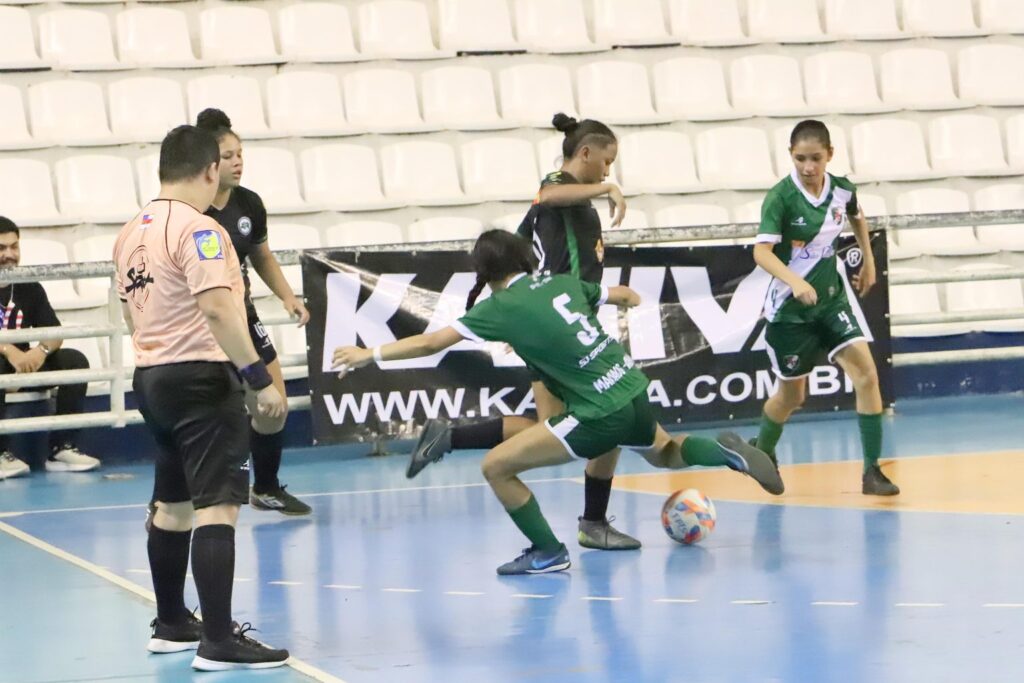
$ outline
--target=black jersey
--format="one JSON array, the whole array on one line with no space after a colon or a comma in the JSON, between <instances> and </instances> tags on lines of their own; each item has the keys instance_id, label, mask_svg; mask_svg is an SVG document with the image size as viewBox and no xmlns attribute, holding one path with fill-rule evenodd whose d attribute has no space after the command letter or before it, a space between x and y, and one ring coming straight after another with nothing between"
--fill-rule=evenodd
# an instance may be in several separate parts
<instances>
[{"instance_id":1,"label":"black jersey","mask_svg":"<svg viewBox=\"0 0 1024 683\"><path fill-rule=\"evenodd\" d=\"M552 206L535 202L518 228L518 234L531 241L540 262L539 270L547 270L554 274L571 274L587 282L601 283L603 272L604 250L600 217L589 199L576 204L567 206ZM557 184L579 184L573 176L563 171L557 171L546 176L540 187Z\"/></svg>"},{"instance_id":2,"label":"black jersey","mask_svg":"<svg viewBox=\"0 0 1024 683\"><path fill-rule=\"evenodd\" d=\"M0 329L8 329L12 330L30 328L59 326L60 323L49 301L45 290L39 282L21 283L9 284L0 288ZM30 347L28 343L16 343L16 347L23 351L28 351Z\"/></svg>"},{"instance_id":3,"label":"black jersey","mask_svg":"<svg viewBox=\"0 0 1024 683\"><path fill-rule=\"evenodd\" d=\"M243 187L237 187L231 193L228 203L220 211L212 206L206 211L206 215L215 219L228 233L240 260L245 289L246 306L252 306L248 268L248 257L255 247L267 241L267 213L259 194Z\"/></svg>"}]
</instances>

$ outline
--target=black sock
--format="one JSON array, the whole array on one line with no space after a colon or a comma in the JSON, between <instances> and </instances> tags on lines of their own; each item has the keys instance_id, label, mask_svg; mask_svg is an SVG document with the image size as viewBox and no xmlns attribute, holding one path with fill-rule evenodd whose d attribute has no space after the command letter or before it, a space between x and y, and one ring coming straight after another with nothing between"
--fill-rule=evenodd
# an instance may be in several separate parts
<instances>
[{"instance_id":1,"label":"black sock","mask_svg":"<svg viewBox=\"0 0 1024 683\"><path fill-rule=\"evenodd\" d=\"M165 530L152 526L148 536L147 547L152 579L157 605L157 616L160 621L167 624L179 623L190 612L185 605L183 593L188 565L191 531L178 532Z\"/></svg>"},{"instance_id":2,"label":"black sock","mask_svg":"<svg viewBox=\"0 0 1024 683\"><path fill-rule=\"evenodd\" d=\"M612 484L612 479L601 479L585 475L585 507L583 519L589 521L602 521L606 519Z\"/></svg>"},{"instance_id":3,"label":"black sock","mask_svg":"<svg viewBox=\"0 0 1024 683\"><path fill-rule=\"evenodd\" d=\"M273 434L260 434L250 427L250 445L253 463L254 489L257 493L266 493L277 490L280 486L278 476L281 462L283 443L283 430Z\"/></svg>"},{"instance_id":4,"label":"black sock","mask_svg":"<svg viewBox=\"0 0 1024 683\"><path fill-rule=\"evenodd\" d=\"M499 417L452 427L451 441L453 450L472 449L490 449L500 444L503 440L503 419Z\"/></svg>"},{"instance_id":5,"label":"black sock","mask_svg":"<svg viewBox=\"0 0 1024 683\"><path fill-rule=\"evenodd\" d=\"M203 618L203 632L208 641L221 641L231 636L231 606L235 559L235 529L229 525L208 525L195 528L192 541L192 568Z\"/></svg>"}]
</instances>

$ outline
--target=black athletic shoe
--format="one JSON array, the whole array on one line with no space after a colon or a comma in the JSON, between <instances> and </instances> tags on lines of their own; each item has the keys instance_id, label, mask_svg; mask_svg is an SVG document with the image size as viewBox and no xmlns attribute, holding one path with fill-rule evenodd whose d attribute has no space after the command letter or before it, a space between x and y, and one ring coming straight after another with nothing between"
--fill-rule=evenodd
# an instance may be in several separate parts
<instances>
[{"instance_id":1,"label":"black athletic shoe","mask_svg":"<svg viewBox=\"0 0 1024 683\"><path fill-rule=\"evenodd\" d=\"M311 507L286 491L286 486L282 486L277 489L263 493L257 493L254 488L250 493L250 504L254 509L277 511L285 515L296 516L308 515L311 511Z\"/></svg>"},{"instance_id":2,"label":"black athletic shoe","mask_svg":"<svg viewBox=\"0 0 1024 683\"><path fill-rule=\"evenodd\" d=\"M887 478L878 465L872 465L864 472L862 480L862 493L865 495L892 496L899 495L900 489L892 481Z\"/></svg>"},{"instance_id":3,"label":"black athletic shoe","mask_svg":"<svg viewBox=\"0 0 1024 683\"><path fill-rule=\"evenodd\" d=\"M152 631L151 639L146 647L149 652L158 654L173 653L197 649L201 640L202 630L202 625L194 612L186 615L181 622L173 624L167 624L155 618L150 624Z\"/></svg>"},{"instance_id":4,"label":"black athletic shoe","mask_svg":"<svg viewBox=\"0 0 1024 683\"><path fill-rule=\"evenodd\" d=\"M776 469L778 469L777 455L773 452L764 451L776 466ZM755 436L750 438L747 442L749 445L755 448L758 448L758 438L759 437Z\"/></svg>"},{"instance_id":5,"label":"black athletic shoe","mask_svg":"<svg viewBox=\"0 0 1024 683\"><path fill-rule=\"evenodd\" d=\"M222 641L216 642L202 639L192 663L192 668L203 671L221 671L235 669L262 669L283 666L289 657L288 651L283 649L273 649L247 636L246 633L252 629L251 624L246 623L233 630L232 635Z\"/></svg>"},{"instance_id":6,"label":"black athletic shoe","mask_svg":"<svg viewBox=\"0 0 1024 683\"><path fill-rule=\"evenodd\" d=\"M722 432L718 435L717 442L724 452L728 461L727 466L731 469L749 475L757 481L763 489L774 495L781 495L785 489L784 483L777 468L771 458L764 452L749 444L736 434L732 432Z\"/></svg>"},{"instance_id":7,"label":"black athletic shoe","mask_svg":"<svg viewBox=\"0 0 1024 683\"><path fill-rule=\"evenodd\" d=\"M445 454L451 451L451 427L448 423L434 419L429 419L425 423L418 441L411 455L406 474L407 478L412 479L429 464L441 460Z\"/></svg>"}]
</instances>

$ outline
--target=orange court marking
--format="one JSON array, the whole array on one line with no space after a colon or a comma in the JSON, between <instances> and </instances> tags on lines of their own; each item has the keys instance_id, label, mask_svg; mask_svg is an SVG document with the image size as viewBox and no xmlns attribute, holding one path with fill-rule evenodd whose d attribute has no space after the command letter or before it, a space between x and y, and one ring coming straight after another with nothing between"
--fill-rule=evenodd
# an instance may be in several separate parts
<instances>
[{"instance_id":1,"label":"orange court marking","mask_svg":"<svg viewBox=\"0 0 1024 683\"><path fill-rule=\"evenodd\" d=\"M1024 450L983 453L911 457L882 461L883 470L901 489L901 495L890 498L865 496L860 493L862 461L846 461L784 465L780 468L787 490L782 496L773 496L765 492L752 480L723 468L651 474L617 475L614 480L615 489L646 493L668 495L680 489L697 488L714 500L785 505L930 512L1024 515Z\"/></svg>"}]
</instances>

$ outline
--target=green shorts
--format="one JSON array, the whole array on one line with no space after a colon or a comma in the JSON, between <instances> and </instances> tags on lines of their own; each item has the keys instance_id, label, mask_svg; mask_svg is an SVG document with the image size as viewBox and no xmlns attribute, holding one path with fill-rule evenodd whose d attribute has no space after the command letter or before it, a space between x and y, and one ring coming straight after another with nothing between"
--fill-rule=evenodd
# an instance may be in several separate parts
<instances>
[{"instance_id":1,"label":"green shorts","mask_svg":"<svg viewBox=\"0 0 1024 683\"><path fill-rule=\"evenodd\" d=\"M648 397L647 392L643 391L628 404L617 411L596 419L580 419L568 412L549 419L545 425L562 443L572 456L589 460L603 455L620 446L644 450L653 446L658 423L655 411Z\"/></svg>"},{"instance_id":2,"label":"green shorts","mask_svg":"<svg viewBox=\"0 0 1024 683\"><path fill-rule=\"evenodd\" d=\"M867 338L846 296L840 296L826 303L817 305L804 322L785 321L769 322L766 331L767 350L774 372L781 378L787 380L808 376L825 358L830 362L840 350L853 343Z\"/></svg>"}]
</instances>

